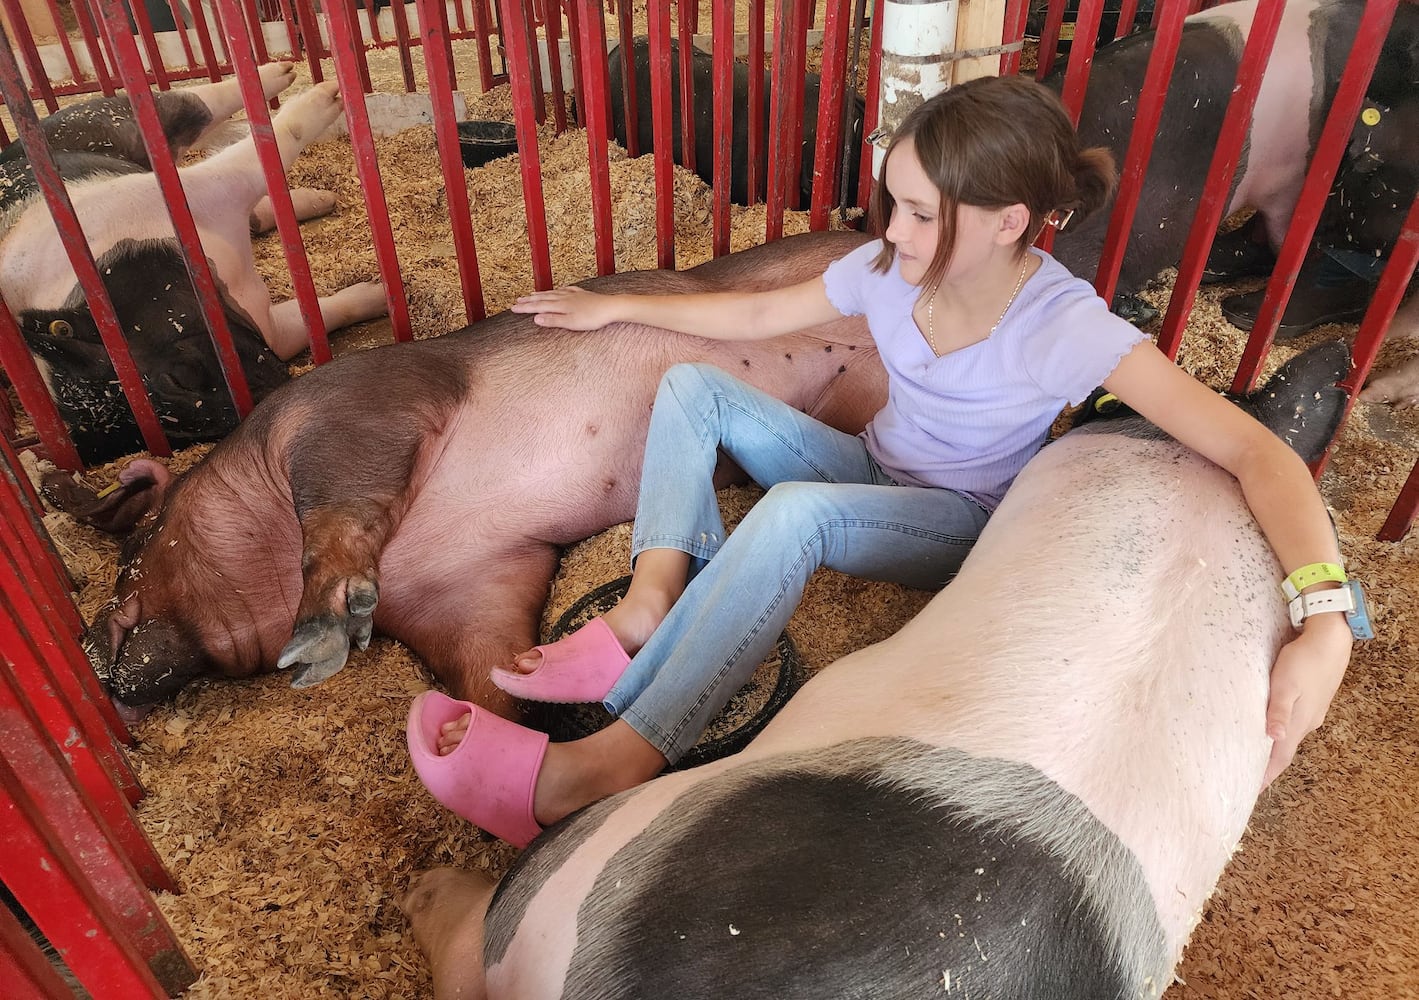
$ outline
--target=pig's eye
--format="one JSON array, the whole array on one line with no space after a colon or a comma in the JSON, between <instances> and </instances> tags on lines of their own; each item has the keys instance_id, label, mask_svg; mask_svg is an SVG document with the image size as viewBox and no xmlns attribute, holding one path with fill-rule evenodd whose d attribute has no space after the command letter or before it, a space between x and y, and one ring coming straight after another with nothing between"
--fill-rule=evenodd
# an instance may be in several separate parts
<instances>
[{"instance_id":1,"label":"pig's eye","mask_svg":"<svg viewBox=\"0 0 1419 1000\"><path fill-rule=\"evenodd\" d=\"M48 331L51 336L62 338L72 338L73 334L73 329L70 323L64 320L53 320L48 327Z\"/></svg>"}]
</instances>

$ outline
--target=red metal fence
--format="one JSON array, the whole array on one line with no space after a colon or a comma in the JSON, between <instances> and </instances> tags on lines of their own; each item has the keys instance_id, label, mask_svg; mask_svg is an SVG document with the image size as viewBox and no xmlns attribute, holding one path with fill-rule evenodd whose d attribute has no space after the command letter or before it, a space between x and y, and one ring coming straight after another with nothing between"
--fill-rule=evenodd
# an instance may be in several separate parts
<instances>
[{"instance_id":1,"label":"red metal fence","mask_svg":"<svg viewBox=\"0 0 1419 1000\"><path fill-rule=\"evenodd\" d=\"M370 122L360 95L371 90L365 51L397 45L406 90L415 89L414 55L422 52L465 312L472 322L486 311L452 96L459 85L450 41L475 38L481 89L504 77L511 82L533 279L539 289L552 283L537 136L551 91L554 126L586 128L597 273L615 271L608 159L608 28L601 0L415 0L416 26L402 3L391 8L392 37L380 26L376 7L326 1L320 14L305 0L222 0L192 6L192 33L178 32L184 65L166 68L144 7L135 4L136 37L121 0L75 0L84 59L62 38L70 82L50 84L15 0L1 0L18 35L0 50L1 89L150 452L171 454L41 133L33 99L53 111L57 96L125 89L132 100L191 275L214 334L237 411L244 416L252 402L149 90L182 80L236 76L272 197L279 232L318 365L331 357L256 65L277 55L306 60L313 80L323 79L322 57L331 60L345 100L351 142L396 340L409 339L411 330ZM141 792L118 747L127 737L84 660L68 581L39 524L37 502L12 448L13 420L2 421L0 584L4 654L0 693L0 783L8 844L0 853L0 877L89 988L101 995L146 996L181 989L194 973L143 889L172 887L130 811ZM759 120L758 74L750 74L750 163L767 143L767 177L752 177L749 191L767 205L766 239L779 237L787 208L807 207L814 229L830 224L844 120L842 100L820 100L811 199L799 207L796 162L802 139L807 7L787 0L749 0L748 52L751 65L763 65L765 28L774 34L769 120ZM1234 384L1239 390L1254 383L1289 297L1398 0L1373 0L1364 19ZM1158 341L1175 355L1224 208L1283 3L1261 1ZM1184 17L1203 3L1156 3L1153 24L1158 33L1121 174L1121 192L1094 282L1102 295L1112 297ZM74 470L81 461L7 308L0 308L0 357L36 437L21 443ZM746 110L730 104L734 5L712 3L714 115L712 226L714 254L728 253L731 117ZM831 0L822 23L822 94L839 96L860 35L869 33L868 93L875 93L881 49L882 0ZM1358 333L1348 390L1362 385L1419 254L1413 208ZM653 76L649 108L636 108L633 89L623 94L628 118L648 113L658 138L672 132L670 5L655 3L647 24ZM1078 115L1105 0L1080 0L1063 91L1066 104ZM12 925L0 921L0 974L23 984L20 995L59 996ZM670 142L656 139L657 259L671 267L675 258ZM1005 4L1000 68L1015 72L1026 18L1026 0ZM1419 506L1419 480L1412 476L1383 532L1398 538ZM1049 70L1066 8L1055 0L1044 25L1039 73ZM615 5L613 26L630 81L631 8ZM675 26L683 40L700 27L700 4L682 1ZM1133 27L1137 0L1120 4L1119 36ZM563 97L569 83L578 95L575 120L566 121ZM870 183L867 169L849 201L865 205ZM559 42L568 44L572 80L564 79ZM876 125L875 101L868 102L864 136ZM678 49L685 69L691 56L688 43ZM867 140L854 151L871 162ZM494 51L506 61L493 73Z\"/></svg>"}]
</instances>

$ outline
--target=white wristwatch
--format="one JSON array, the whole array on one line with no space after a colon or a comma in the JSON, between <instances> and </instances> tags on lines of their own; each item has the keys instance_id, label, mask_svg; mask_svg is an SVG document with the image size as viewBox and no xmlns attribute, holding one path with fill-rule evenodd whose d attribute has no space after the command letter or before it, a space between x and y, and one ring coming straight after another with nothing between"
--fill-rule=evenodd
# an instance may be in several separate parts
<instances>
[{"instance_id":1,"label":"white wristwatch","mask_svg":"<svg viewBox=\"0 0 1419 1000\"><path fill-rule=\"evenodd\" d=\"M1314 614L1330 612L1343 612L1356 640L1374 638L1363 593L1357 580L1349 580L1342 587L1305 594L1298 594L1289 601L1290 620L1293 626L1299 629L1307 618Z\"/></svg>"}]
</instances>

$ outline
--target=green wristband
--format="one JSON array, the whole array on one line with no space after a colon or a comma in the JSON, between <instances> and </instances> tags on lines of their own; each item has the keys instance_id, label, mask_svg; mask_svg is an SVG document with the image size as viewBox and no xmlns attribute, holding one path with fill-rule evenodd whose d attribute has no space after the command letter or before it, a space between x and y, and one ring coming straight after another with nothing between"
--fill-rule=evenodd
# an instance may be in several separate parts
<instances>
[{"instance_id":1,"label":"green wristband","mask_svg":"<svg viewBox=\"0 0 1419 1000\"><path fill-rule=\"evenodd\" d=\"M1325 582L1346 583L1348 578L1342 566L1333 563L1317 562L1300 567L1283 580L1281 587L1288 601L1293 600L1306 588L1317 583Z\"/></svg>"}]
</instances>

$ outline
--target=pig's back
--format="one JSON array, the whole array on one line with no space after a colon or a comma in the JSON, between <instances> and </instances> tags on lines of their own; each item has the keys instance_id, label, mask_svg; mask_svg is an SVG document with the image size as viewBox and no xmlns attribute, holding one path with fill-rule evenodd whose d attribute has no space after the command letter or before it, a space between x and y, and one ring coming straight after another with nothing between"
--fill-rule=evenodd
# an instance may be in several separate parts
<instances>
[{"instance_id":1,"label":"pig's back","mask_svg":"<svg viewBox=\"0 0 1419 1000\"><path fill-rule=\"evenodd\" d=\"M1048 446L1017 479L955 580L894 637L823 670L773 722L750 752L800 749L799 734L821 729L851 738L897 734L987 757L1028 763L1078 798L1140 860L1171 947L1179 951L1246 825L1270 749L1263 727L1269 670L1288 627L1276 583L1281 573L1230 475L1173 442L1080 433Z\"/></svg>"}]
</instances>

